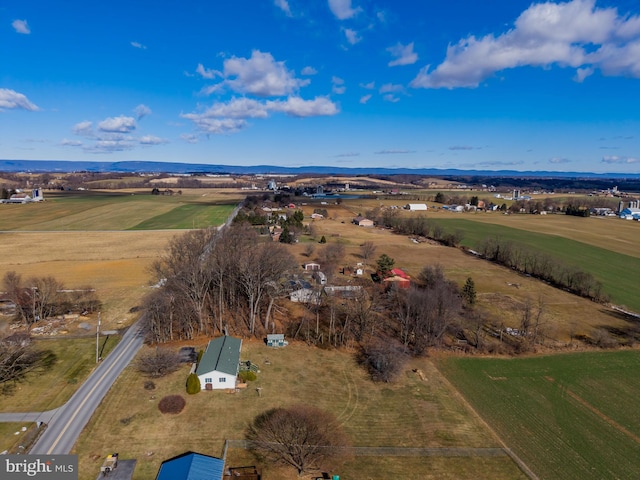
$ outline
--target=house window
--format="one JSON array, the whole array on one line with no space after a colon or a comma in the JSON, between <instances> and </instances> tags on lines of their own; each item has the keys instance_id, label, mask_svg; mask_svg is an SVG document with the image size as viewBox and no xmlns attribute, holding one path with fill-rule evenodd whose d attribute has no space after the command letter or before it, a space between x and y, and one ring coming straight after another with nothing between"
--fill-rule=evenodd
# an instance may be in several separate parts
<instances>
[{"instance_id":1,"label":"house window","mask_svg":"<svg viewBox=\"0 0 640 480\"><path fill-rule=\"evenodd\" d=\"M205 378L205 383L212 383L212 378Z\"/></svg>"},{"instance_id":2,"label":"house window","mask_svg":"<svg viewBox=\"0 0 640 480\"><path fill-rule=\"evenodd\" d=\"M220 379L219 377L219 382L222 383L226 382L226 378L225 377L221 377Z\"/></svg>"}]
</instances>

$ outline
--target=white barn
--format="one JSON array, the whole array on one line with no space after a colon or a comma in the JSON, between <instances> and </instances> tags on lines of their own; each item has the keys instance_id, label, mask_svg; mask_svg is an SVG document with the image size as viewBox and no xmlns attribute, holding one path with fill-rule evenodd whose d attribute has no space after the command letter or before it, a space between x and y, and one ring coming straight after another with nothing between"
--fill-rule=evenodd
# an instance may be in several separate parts
<instances>
[{"instance_id":1,"label":"white barn","mask_svg":"<svg viewBox=\"0 0 640 480\"><path fill-rule=\"evenodd\" d=\"M242 340L238 338L227 336L223 336L214 339L210 341L197 367L195 372L199 379L202 390L227 389L236 388L236 381L239 369L240 355Z\"/></svg>"},{"instance_id":2,"label":"white barn","mask_svg":"<svg viewBox=\"0 0 640 480\"><path fill-rule=\"evenodd\" d=\"M406 209L410 211L427 211L429 207L425 204L414 204L410 203L405 206L405 210Z\"/></svg>"}]
</instances>

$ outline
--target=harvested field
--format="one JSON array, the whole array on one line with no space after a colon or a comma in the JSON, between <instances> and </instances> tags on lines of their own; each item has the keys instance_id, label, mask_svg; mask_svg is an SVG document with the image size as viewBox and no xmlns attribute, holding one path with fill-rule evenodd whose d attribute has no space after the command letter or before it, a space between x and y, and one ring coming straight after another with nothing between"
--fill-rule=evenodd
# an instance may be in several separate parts
<instances>
[{"instance_id":1,"label":"harvested field","mask_svg":"<svg viewBox=\"0 0 640 480\"><path fill-rule=\"evenodd\" d=\"M50 275L61 281L68 288L82 288L88 285L95 288L99 299L104 303L102 319L106 328L117 328L132 319L129 309L139 304L140 299L147 290L151 280L150 265L164 250L170 239L175 235L176 231L141 231L121 232L6 232L0 234L0 272L16 271L25 278Z\"/></svg>"}]
</instances>

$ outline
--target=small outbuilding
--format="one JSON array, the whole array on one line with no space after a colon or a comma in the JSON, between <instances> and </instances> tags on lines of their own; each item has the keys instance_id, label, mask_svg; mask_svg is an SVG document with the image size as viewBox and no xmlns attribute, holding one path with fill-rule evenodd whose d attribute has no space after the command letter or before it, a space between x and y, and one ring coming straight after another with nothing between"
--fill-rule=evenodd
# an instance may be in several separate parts
<instances>
[{"instance_id":1,"label":"small outbuilding","mask_svg":"<svg viewBox=\"0 0 640 480\"><path fill-rule=\"evenodd\" d=\"M360 216L353 218L353 223L359 226L364 227L373 227L374 225L374 221L361 216Z\"/></svg>"},{"instance_id":2,"label":"small outbuilding","mask_svg":"<svg viewBox=\"0 0 640 480\"><path fill-rule=\"evenodd\" d=\"M288 341L285 340L284 335L285 334L268 334L266 339L266 343L268 347L283 347L288 345Z\"/></svg>"},{"instance_id":3,"label":"small outbuilding","mask_svg":"<svg viewBox=\"0 0 640 480\"><path fill-rule=\"evenodd\" d=\"M155 480L222 480L224 472L224 462L222 459L193 452L187 452L183 454L165 461L161 465Z\"/></svg>"}]
</instances>

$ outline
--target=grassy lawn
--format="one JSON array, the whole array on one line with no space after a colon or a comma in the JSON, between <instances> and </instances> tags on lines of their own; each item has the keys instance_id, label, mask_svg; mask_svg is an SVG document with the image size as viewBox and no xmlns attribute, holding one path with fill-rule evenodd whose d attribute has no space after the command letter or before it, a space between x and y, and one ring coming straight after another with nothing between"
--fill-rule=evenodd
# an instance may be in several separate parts
<instances>
[{"instance_id":1,"label":"grassy lawn","mask_svg":"<svg viewBox=\"0 0 640 480\"><path fill-rule=\"evenodd\" d=\"M566 264L576 266L590 273L603 284L604 290L610 297L615 304L622 305L636 311L640 311L640 300L636 291L636 285L640 284L640 258L626 255L610 250L554 235L550 235L499 225L478 222L466 219L433 219L449 231L461 230L465 234L461 244L474 248L478 247L485 238L498 238L520 244L545 253ZM582 219L588 222L597 219Z\"/></svg>"},{"instance_id":2,"label":"grassy lawn","mask_svg":"<svg viewBox=\"0 0 640 480\"><path fill-rule=\"evenodd\" d=\"M242 439L247 425L258 413L273 407L301 402L311 404L334 413L355 446L440 447L498 447L497 441L463 405L428 359L414 359L396 384L373 384L347 352L322 350L295 343L284 349L269 349L260 341L243 343L242 359L249 359L260 366L259 379L238 393L202 392L193 396L186 395L184 387L188 370L186 366L174 374L156 381L156 390L146 391L143 387L144 379L131 367L125 370L84 431L75 449L79 456L81 480L95 477L103 456L110 451L119 451L123 458L138 458L134 479L153 478L163 460L189 450L216 456L221 456L225 439ZM404 457L366 458L357 457L344 466L340 474L343 479L390 478L396 473L411 471L414 478L433 478L435 464L441 473L450 469L449 478L523 478L516 466L506 458L431 458L422 462ZM164 395L182 393L188 402L185 410L177 416L161 415L156 405ZM297 478L295 473L287 469L266 470L265 479ZM229 457L230 463L255 463L246 457L246 452L240 450ZM425 374L424 382L411 368L419 368ZM261 396L255 390L262 387Z\"/></svg>"},{"instance_id":3,"label":"grassy lawn","mask_svg":"<svg viewBox=\"0 0 640 480\"><path fill-rule=\"evenodd\" d=\"M485 419L512 450L542 479L600 479L607 478L634 479L640 477L640 465L637 461L640 454L640 419L637 415L640 392L640 352L635 350L612 352L593 352L518 359L494 359L452 358L442 361L439 365L444 374L460 391L479 414Z\"/></svg>"},{"instance_id":4,"label":"grassy lawn","mask_svg":"<svg viewBox=\"0 0 640 480\"><path fill-rule=\"evenodd\" d=\"M23 382L18 383L13 394L0 397L0 412L31 412L44 411L59 407L67 401L93 369L95 365L96 347L95 336L83 338L50 338L36 339L36 348L43 350L49 350L55 354L56 361L53 367L41 373L30 373ZM99 347L103 352L103 358L113 349L119 340L118 336L100 337Z\"/></svg>"}]
</instances>

